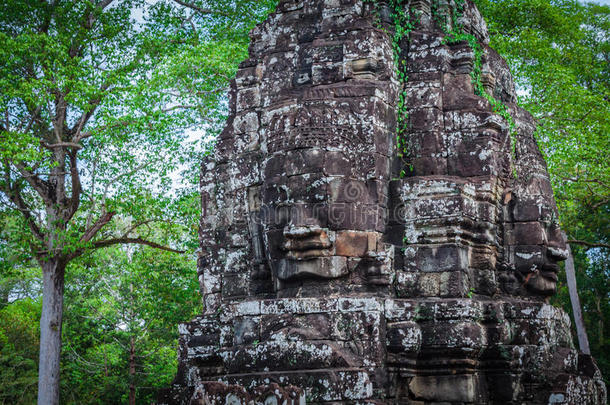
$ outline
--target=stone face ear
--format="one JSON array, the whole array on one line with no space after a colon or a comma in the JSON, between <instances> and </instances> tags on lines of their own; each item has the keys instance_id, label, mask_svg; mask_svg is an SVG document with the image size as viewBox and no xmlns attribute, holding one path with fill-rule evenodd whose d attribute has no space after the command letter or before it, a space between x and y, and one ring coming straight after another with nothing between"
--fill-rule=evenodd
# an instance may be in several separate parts
<instances>
[{"instance_id":1,"label":"stone face ear","mask_svg":"<svg viewBox=\"0 0 610 405\"><path fill-rule=\"evenodd\" d=\"M510 189L508 189L504 191L502 200L504 205L507 205L512 201L513 197L512 190Z\"/></svg>"}]
</instances>

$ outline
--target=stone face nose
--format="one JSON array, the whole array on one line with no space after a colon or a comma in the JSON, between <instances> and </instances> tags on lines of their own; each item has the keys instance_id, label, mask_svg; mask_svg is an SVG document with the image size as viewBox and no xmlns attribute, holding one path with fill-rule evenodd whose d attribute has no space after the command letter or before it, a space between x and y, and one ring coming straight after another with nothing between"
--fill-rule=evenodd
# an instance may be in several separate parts
<instances>
[{"instance_id":1,"label":"stone face nose","mask_svg":"<svg viewBox=\"0 0 610 405\"><path fill-rule=\"evenodd\" d=\"M547 231L547 253L549 257L558 262L567 260L569 253L567 247L567 239L564 233L562 232L557 224L553 223Z\"/></svg>"}]
</instances>

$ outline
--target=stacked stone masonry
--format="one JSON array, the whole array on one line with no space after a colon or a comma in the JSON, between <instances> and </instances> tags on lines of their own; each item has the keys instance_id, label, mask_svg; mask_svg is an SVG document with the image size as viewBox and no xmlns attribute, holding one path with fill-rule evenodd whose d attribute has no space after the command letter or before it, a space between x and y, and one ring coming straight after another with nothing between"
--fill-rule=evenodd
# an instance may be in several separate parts
<instances>
[{"instance_id":1,"label":"stacked stone masonry","mask_svg":"<svg viewBox=\"0 0 610 405\"><path fill-rule=\"evenodd\" d=\"M594 360L574 349L568 315L546 303L556 289L558 263L566 259L566 246L557 223L557 212L546 167L534 138L535 119L517 106L514 85L506 62L490 47L486 24L470 0L462 5L447 1L280 0L277 10L251 32L250 58L242 63L230 91L230 116L213 154L202 166L201 251L198 270L204 306L202 316L180 327L179 371L172 387L161 394L160 404L412 404L606 404L606 389ZM400 43L400 59L405 61L408 80L399 80L394 54L394 28L390 3L396 3L408 13L415 26ZM478 61L468 41L447 41L450 30L472 34L482 49L480 80L488 96L477 95L471 74ZM405 155L397 153L398 104L403 93L408 114ZM512 118L512 126L490 104L490 96L503 104Z\"/></svg>"}]
</instances>

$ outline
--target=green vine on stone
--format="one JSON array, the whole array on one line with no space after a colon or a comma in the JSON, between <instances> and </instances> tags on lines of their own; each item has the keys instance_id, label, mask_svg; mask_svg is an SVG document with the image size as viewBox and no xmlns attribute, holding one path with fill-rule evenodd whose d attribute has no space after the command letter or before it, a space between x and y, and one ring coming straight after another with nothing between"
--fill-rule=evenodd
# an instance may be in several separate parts
<instances>
[{"instance_id":1,"label":"green vine on stone","mask_svg":"<svg viewBox=\"0 0 610 405\"><path fill-rule=\"evenodd\" d=\"M494 113L501 116L508 123L511 142L511 150L513 161L516 159L516 126L514 120L507 107L503 102L497 99L492 95L486 92L481 80L482 74L482 62L483 50L481 45L475 36L464 32L463 28L459 22L459 18L463 15L465 0L456 0L456 6L451 14L452 28L450 31L445 24L440 24L441 29L448 35L442 41L447 44L453 44L466 41L474 53L474 57L473 68L470 74L475 94L486 99L490 104ZM433 13L438 12L438 6L432 6ZM513 176L515 174L513 165ZM438 22L438 18L434 19Z\"/></svg>"},{"instance_id":2,"label":"green vine on stone","mask_svg":"<svg viewBox=\"0 0 610 405\"><path fill-rule=\"evenodd\" d=\"M408 132L409 118L408 113L406 84L408 81L408 76L407 61L403 54L402 45L403 39L408 37L414 26L411 20L411 15L398 1L394 1L392 6L393 10L392 15L395 27L393 39L393 53L397 76L402 88L399 97L397 112L397 133L396 140L398 157L412 170L412 166L405 161L405 157L408 152ZM404 177L407 174L401 169L400 178Z\"/></svg>"},{"instance_id":3,"label":"green vine on stone","mask_svg":"<svg viewBox=\"0 0 610 405\"><path fill-rule=\"evenodd\" d=\"M414 27L414 21L419 17L416 12L407 8L402 0L364 0L365 3L375 4L373 11L377 26L385 31L381 17L380 7L384 5L388 7L392 21L392 44L393 56L397 77L402 87L398 101L396 139L397 154L403 163L403 167L408 167L412 172L413 166L406 159L409 152L407 91L406 86L408 79L407 59L402 47L403 40L409 36ZM463 15L465 7L465 0L455 0L450 16L451 28L449 28L446 13L440 11L440 0L432 0L431 5L431 10L434 21L446 35L443 42L447 44L451 44L466 41L474 52L474 59L473 68L470 74L475 94L484 98L490 103L493 112L501 116L508 123L511 142L511 149L514 161L516 153L516 138L515 123L506 105L492 95L486 92L481 79L483 50L475 36L464 32L459 20ZM406 177L406 173L404 169L400 171L400 178Z\"/></svg>"},{"instance_id":4,"label":"green vine on stone","mask_svg":"<svg viewBox=\"0 0 610 405\"><path fill-rule=\"evenodd\" d=\"M398 101L397 114L396 144L398 157L402 160L404 167L408 167L413 170L412 165L405 160L408 153L408 113L406 84L408 80L408 73L406 56L401 46L404 39L408 37L414 27L413 19L418 17L414 10L409 10L405 5L403 0L391 0L387 1L369 0L364 1L368 3L374 3L376 6L374 11L377 21L378 26L382 29L380 18L380 12L379 7L386 5L389 9L392 21L392 46L393 56L397 77L401 85L401 90ZM400 171L400 178L406 177L406 173L404 169Z\"/></svg>"}]
</instances>

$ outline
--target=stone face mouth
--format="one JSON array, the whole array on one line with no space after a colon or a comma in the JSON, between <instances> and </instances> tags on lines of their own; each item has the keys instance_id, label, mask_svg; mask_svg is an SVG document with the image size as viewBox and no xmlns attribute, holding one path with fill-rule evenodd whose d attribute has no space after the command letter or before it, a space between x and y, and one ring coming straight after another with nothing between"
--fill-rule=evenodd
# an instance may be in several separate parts
<instances>
[{"instance_id":1,"label":"stone face mouth","mask_svg":"<svg viewBox=\"0 0 610 405\"><path fill-rule=\"evenodd\" d=\"M297 250L288 250L286 254L286 259L301 261L304 260L309 260L321 257L326 257L331 255L330 249L323 249L309 248L311 249Z\"/></svg>"},{"instance_id":2,"label":"stone face mouth","mask_svg":"<svg viewBox=\"0 0 610 405\"><path fill-rule=\"evenodd\" d=\"M540 276L544 277L547 281L551 281L556 284L558 281L558 274L560 270L560 267L555 260L553 260L544 263L539 273Z\"/></svg>"},{"instance_id":3,"label":"stone face mouth","mask_svg":"<svg viewBox=\"0 0 610 405\"><path fill-rule=\"evenodd\" d=\"M558 277L556 273L556 272L547 271L543 271L539 273L541 276L550 280L552 280L555 282L559 281L558 280Z\"/></svg>"},{"instance_id":4,"label":"stone face mouth","mask_svg":"<svg viewBox=\"0 0 610 405\"><path fill-rule=\"evenodd\" d=\"M549 262L551 263L535 264L533 267L522 273L525 277L538 277L542 276L543 277L554 281L558 281L558 277L557 275L560 270L560 268L558 264L554 262Z\"/></svg>"},{"instance_id":5,"label":"stone face mouth","mask_svg":"<svg viewBox=\"0 0 610 405\"><path fill-rule=\"evenodd\" d=\"M568 250L566 249L564 244L564 248L560 248L552 246L547 246L547 249L548 255L554 259L554 261L558 262L566 260L569 256Z\"/></svg>"},{"instance_id":6,"label":"stone face mouth","mask_svg":"<svg viewBox=\"0 0 610 405\"><path fill-rule=\"evenodd\" d=\"M333 244L330 239L326 230L318 227L292 227L284 230L284 236L285 240L282 246L282 250L286 251L286 258L294 260L305 260L328 256L330 255Z\"/></svg>"},{"instance_id":7,"label":"stone face mouth","mask_svg":"<svg viewBox=\"0 0 610 405\"><path fill-rule=\"evenodd\" d=\"M524 283L530 291L547 296L553 295L556 291L557 287L559 266L553 263L545 263L541 269L533 269L526 275Z\"/></svg>"}]
</instances>

